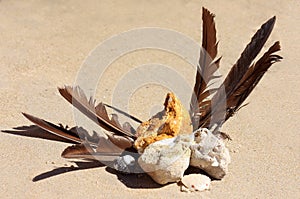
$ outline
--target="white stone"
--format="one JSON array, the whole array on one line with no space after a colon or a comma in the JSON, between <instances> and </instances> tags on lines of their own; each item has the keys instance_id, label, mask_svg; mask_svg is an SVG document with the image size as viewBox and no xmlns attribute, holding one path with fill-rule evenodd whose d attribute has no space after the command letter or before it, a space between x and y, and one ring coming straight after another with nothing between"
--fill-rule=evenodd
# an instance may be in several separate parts
<instances>
[{"instance_id":1,"label":"white stone","mask_svg":"<svg viewBox=\"0 0 300 199\"><path fill-rule=\"evenodd\" d=\"M125 156L121 156L116 159L113 166L114 168L115 169L119 171L127 173L131 173L130 171L130 167L131 167L135 164L135 160L133 156L129 155L123 155Z\"/></svg>"},{"instance_id":2,"label":"white stone","mask_svg":"<svg viewBox=\"0 0 300 199\"><path fill-rule=\"evenodd\" d=\"M180 188L182 192L187 192L202 191L210 189L211 179L205 175L199 174L190 174L183 177L180 184Z\"/></svg>"},{"instance_id":3,"label":"white stone","mask_svg":"<svg viewBox=\"0 0 300 199\"><path fill-rule=\"evenodd\" d=\"M190 135L181 135L174 138L165 139L160 141L155 142L146 147L143 153L138 160L138 162L142 169L151 176L153 180L160 184L166 184L170 182L177 182L181 180L183 176L184 172L189 166L190 158L191 153L190 146L192 140Z\"/></svg>"},{"instance_id":4,"label":"white stone","mask_svg":"<svg viewBox=\"0 0 300 199\"><path fill-rule=\"evenodd\" d=\"M230 158L229 151L226 147L223 139L217 137L208 130L209 129L201 128L194 132L194 143L190 146L191 152L191 156L190 165L199 168L203 170L207 173L212 177L217 179L221 179L225 176L228 171L228 166L230 162Z\"/></svg>"}]
</instances>

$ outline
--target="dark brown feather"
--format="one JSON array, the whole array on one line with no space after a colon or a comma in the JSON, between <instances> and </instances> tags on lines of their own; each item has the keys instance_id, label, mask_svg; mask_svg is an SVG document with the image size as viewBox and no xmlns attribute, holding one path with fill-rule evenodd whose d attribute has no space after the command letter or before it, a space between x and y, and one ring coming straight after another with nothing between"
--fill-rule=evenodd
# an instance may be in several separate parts
<instances>
[{"instance_id":1,"label":"dark brown feather","mask_svg":"<svg viewBox=\"0 0 300 199\"><path fill-rule=\"evenodd\" d=\"M270 68L273 63L280 61L282 57L272 54L280 50L280 46L279 42L275 42L269 49L259 60L250 67L241 80L237 86L237 87L232 95L227 100L227 110L226 120L230 117L231 117L233 113L237 111L244 101L249 95L258 83L265 73Z\"/></svg>"},{"instance_id":2,"label":"dark brown feather","mask_svg":"<svg viewBox=\"0 0 300 199\"><path fill-rule=\"evenodd\" d=\"M113 134L111 135L107 135L109 140L114 144L120 148L123 149L131 148L133 146L134 140L126 136L122 136Z\"/></svg>"},{"instance_id":3,"label":"dark brown feather","mask_svg":"<svg viewBox=\"0 0 300 199\"><path fill-rule=\"evenodd\" d=\"M93 136L90 136L86 130L81 127L74 127L69 130L63 127L62 125L58 126L45 120L41 119L25 113L23 113L24 116L32 122L41 128L57 136L76 143L81 143L84 141L94 147L98 147L99 149L104 146L98 145L99 140L101 140L101 137L96 135L95 132ZM123 150L132 147L134 140L127 136L122 136L116 135L112 133L107 133L108 139L110 139L106 141L113 143L114 146ZM103 139L102 142L103 144Z\"/></svg>"},{"instance_id":4,"label":"dark brown feather","mask_svg":"<svg viewBox=\"0 0 300 199\"><path fill-rule=\"evenodd\" d=\"M86 144L80 143L82 144L78 144L67 147L62 153L61 156L65 158L71 158L75 156L76 155L89 155L95 152L94 151L88 144Z\"/></svg>"},{"instance_id":5,"label":"dark brown feather","mask_svg":"<svg viewBox=\"0 0 300 199\"><path fill-rule=\"evenodd\" d=\"M73 131L69 130L66 129L61 126L58 126L53 124L49 122L25 113L23 113L24 116L32 122L34 123L41 128L53 134L68 140L70 140L80 144L73 145L68 147L63 151L62 156L62 157L67 158L77 158L93 160L102 160L106 158L105 160L114 159L118 156L120 155L122 150L118 148L117 146L113 144L109 145L110 144L104 144L104 142L103 141L98 143L90 143L82 141L79 136L75 136ZM98 151L107 151L104 153L99 153L95 152L91 146L92 146L96 147ZM108 143L112 143L108 140L104 140ZM100 140L104 139L105 138L100 138ZM105 156L101 157L105 153ZM117 152L116 147L118 150ZM109 157L112 156L114 157Z\"/></svg>"},{"instance_id":6,"label":"dark brown feather","mask_svg":"<svg viewBox=\"0 0 300 199\"><path fill-rule=\"evenodd\" d=\"M120 153L122 152L109 152L111 151L105 152L100 152L96 151L87 144L83 143L82 144L78 144L67 147L62 153L61 155L63 158L80 159L94 160L101 161L113 161L122 154ZM110 148L109 148L110 150L112 149Z\"/></svg>"},{"instance_id":7,"label":"dark brown feather","mask_svg":"<svg viewBox=\"0 0 300 199\"><path fill-rule=\"evenodd\" d=\"M209 81L217 77L213 75L217 70L219 66L220 58L218 60L214 61L216 57L217 53L217 48L218 44L216 40L216 31L214 19L214 14L210 13L207 9L203 7L202 10L203 32L202 41L202 47L200 53L199 63L197 67L196 77L193 96L192 94L190 109L194 129L198 128L198 117L193 117L200 112L199 107L203 106L204 99L213 94L215 90L207 90L208 86L207 86Z\"/></svg>"},{"instance_id":8,"label":"dark brown feather","mask_svg":"<svg viewBox=\"0 0 300 199\"><path fill-rule=\"evenodd\" d=\"M95 101L90 99L88 102L87 98L82 89L81 90L78 86L73 89L73 88L69 86L65 86L65 88L59 88L59 91L62 96L70 103L79 110L92 120L98 124L103 128L106 130L122 135L126 135L130 137L135 137L135 135L130 132L125 130L120 127L115 125L115 123L110 120L105 107L103 103L99 103L96 107L95 105Z\"/></svg>"},{"instance_id":9,"label":"dark brown feather","mask_svg":"<svg viewBox=\"0 0 300 199\"><path fill-rule=\"evenodd\" d=\"M73 131L71 131L61 127L39 118L33 116L26 113L22 113L26 118L41 128L53 134L68 140L70 140L77 143L81 143L82 141L78 135L76 136Z\"/></svg>"},{"instance_id":10,"label":"dark brown feather","mask_svg":"<svg viewBox=\"0 0 300 199\"><path fill-rule=\"evenodd\" d=\"M273 28L275 23L276 17L274 16L261 26L261 27L255 34L252 38L250 42L246 47L238 60L234 65L228 74L223 84L224 84L225 89L227 97L228 96L230 96L248 69L250 65L261 50L268 38Z\"/></svg>"},{"instance_id":11,"label":"dark brown feather","mask_svg":"<svg viewBox=\"0 0 300 199\"><path fill-rule=\"evenodd\" d=\"M49 131L43 129L37 125L30 125L28 126L24 126L14 127L13 130L1 130L1 132L10 134L15 135L24 136L28 137L44 139L54 141L63 142L71 144L75 144L79 142L77 142L70 140L49 132Z\"/></svg>"},{"instance_id":12,"label":"dark brown feather","mask_svg":"<svg viewBox=\"0 0 300 199\"><path fill-rule=\"evenodd\" d=\"M202 47L205 49L210 57L210 58L214 59L216 57L217 53L217 52L216 31L214 19L215 15L210 12L210 11L203 7L202 10L203 29ZM201 57L204 59L207 57Z\"/></svg>"},{"instance_id":13,"label":"dark brown feather","mask_svg":"<svg viewBox=\"0 0 300 199\"><path fill-rule=\"evenodd\" d=\"M103 137L102 137L99 139L98 146L96 149L96 152L103 153L122 153L124 151L125 147L123 148L121 148L117 146L108 139L107 139Z\"/></svg>"}]
</instances>

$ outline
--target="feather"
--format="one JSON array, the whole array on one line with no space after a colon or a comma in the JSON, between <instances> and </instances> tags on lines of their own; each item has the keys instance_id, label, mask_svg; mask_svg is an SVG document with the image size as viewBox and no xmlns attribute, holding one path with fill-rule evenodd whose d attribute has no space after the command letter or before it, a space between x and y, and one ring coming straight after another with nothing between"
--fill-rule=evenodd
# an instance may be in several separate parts
<instances>
[{"instance_id":1,"label":"feather","mask_svg":"<svg viewBox=\"0 0 300 199\"><path fill-rule=\"evenodd\" d=\"M273 28L275 23L276 17L274 16L261 26L261 27L255 34L252 38L250 42L246 47L238 60L231 69L226 78L223 84L224 84L225 90L227 96L230 96L235 89L239 82L242 78L248 69L250 65L261 50L268 38Z\"/></svg>"},{"instance_id":2,"label":"feather","mask_svg":"<svg viewBox=\"0 0 300 199\"><path fill-rule=\"evenodd\" d=\"M125 147L123 148L121 148L117 146L108 139L107 139L103 137L102 137L99 139L98 146L96 149L96 152L101 153L113 153L111 154L122 153L124 151Z\"/></svg>"},{"instance_id":3,"label":"feather","mask_svg":"<svg viewBox=\"0 0 300 199\"><path fill-rule=\"evenodd\" d=\"M83 144L78 144L67 147L62 153L61 155L63 158L80 159L94 160L101 161L113 161L118 157L119 157L121 153L119 152L112 152L114 153L108 152L97 152L92 149L88 144L82 143Z\"/></svg>"},{"instance_id":4,"label":"feather","mask_svg":"<svg viewBox=\"0 0 300 199\"><path fill-rule=\"evenodd\" d=\"M200 53L199 63L197 67L196 77L193 96L192 94L190 109L194 130L198 128L199 118L198 116L195 116L195 114L199 113L203 110L203 106L205 106L207 101L203 100L210 96L217 90L213 89L208 90L208 82L217 77L213 74L218 70L221 57L215 61L214 60L217 54L217 48L218 44L216 40L216 31L214 19L214 14L210 13L207 9L203 7L202 10L203 32L202 43L202 47Z\"/></svg>"},{"instance_id":5,"label":"feather","mask_svg":"<svg viewBox=\"0 0 300 199\"><path fill-rule=\"evenodd\" d=\"M25 113L23 113L24 116L32 122L41 128L57 136L76 143L82 143L84 140L92 146L95 147L102 147L98 145L98 144L100 137L95 134L95 131L93 136L90 136L86 130L81 127L74 127L69 130L65 128L62 127L62 125L58 126L45 120L35 117ZM127 136L121 136L110 133L106 133L110 141L111 142L119 148L123 149L130 148L132 147L134 140Z\"/></svg>"},{"instance_id":6,"label":"feather","mask_svg":"<svg viewBox=\"0 0 300 199\"><path fill-rule=\"evenodd\" d=\"M78 144L67 147L62 153L61 156L65 158L71 158L75 155L89 155L95 152L94 151L88 144L80 143L82 144Z\"/></svg>"},{"instance_id":7,"label":"feather","mask_svg":"<svg viewBox=\"0 0 300 199\"><path fill-rule=\"evenodd\" d=\"M122 149L132 148L131 147L133 146L134 140L129 137L123 136L113 134L111 135L107 135L110 141L117 146Z\"/></svg>"},{"instance_id":8,"label":"feather","mask_svg":"<svg viewBox=\"0 0 300 199\"><path fill-rule=\"evenodd\" d=\"M111 121L108 116L105 106L103 103L99 103L96 107L95 104L95 100L91 100L92 98L88 101L82 89L78 86L73 89L73 88L69 86L65 86L65 88L59 88L59 91L62 96L70 103L88 117L98 124L103 128L106 130L122 135L126 135L130 137L135 137L135 135L130 132L123 129L115 124L115 121Z\"/></svg>"},{"instance_id":9,"label":"feather","mask_svg":"<svg viewBox=\"0 0 300 199\"><path fill-rule=\"evenodd\" d=\"M265 73L270 68L273 63L280 61L282 57L272 54L280 50L280 44L278 41L273 44L265 54L255 63L249 68L237 86L234 93L232 94L230 98L227 99L227 109L226 120L233 115L234 112L236 112L244 101L249 95L258 83Z\"/></svg>"},{"instance_id":10,"label":"feather","mask_svg":"<svg viewBox=\"0 0 300 199\"><path fill-rule=\"evenodd\" d=\"M55 135L63 138L77 143L81 143L82 141L79 136L74 134L74 132L53 124L49 122L33 116L26 113L22 113L26 118L41 128Z\"/></svg>"},{"instance_id":11,"label":"feather","mask_svg":"<svg viewBox=\"0 0 300 199\"><path fill-rule=\"evenodd\" d=\"M77 131L80 130L82 135L84 136L80 136L74 132L75 127L71 128L73 129L68 130L62 127L63 126L58 126L49 122L25 113L22 114L32 122L41 128L59 137L78 143L78 144L68 147L62 152L62 157L67 158L78 158L98 160L106 161L110 159L114 159L118 156L123 152L125 148L130 148L133 141L122 136L110 135L108 140L102 137L98 137L98 143L94 143L89 140L82 140L85 138L92 137L87 134L88 133L80 128L76 128ZM93 140L95 140L95 136L93 136ZM84 131L86 134L83 134ZM92 149L95 148L96 150ZM103 155L103 157L100 156Z\"/></svg>"}]
</instances>

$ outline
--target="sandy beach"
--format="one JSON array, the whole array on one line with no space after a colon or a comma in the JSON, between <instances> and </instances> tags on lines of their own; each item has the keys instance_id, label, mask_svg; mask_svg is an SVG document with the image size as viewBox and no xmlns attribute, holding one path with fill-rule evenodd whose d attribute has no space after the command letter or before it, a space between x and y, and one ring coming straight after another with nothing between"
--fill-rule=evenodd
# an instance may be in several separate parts
<instances>
[{"instance_id":1,"label":"sandy beach","mask_svg":"<svg viewBox=\"0 0 300 199\"><path fill-rule=\"evenodd\" d=\"M299 59L300 40L299 35L300 11L300 3L295 0L280 1L252 0L241 0L219 1L215 0L137 1L133 0L115 1L48 1L44 0L12 1L2 0L0 4L0 107L1 111L0 130L11 130L16 127L27 126L32 124L22 116L20 112L26 112L53 122L71 126L75 125L72 108L59 94L56 87L66 85L73 85L88 55L98 45L114 35L136 28L155 27L177 31L200 43L201 39L201 12L203 5L215 14L219 50L218 55L222 56L221 71L225 75L235 62L255 31L266 21L276 14L277 19L274 29L261 54L267 50L275 41L280 41L282 49L279 53L283 58L281 62L274 64L246 101L250 104L243 108L223 126L223 131L229 134L232 139L227 145L231 152L232 162L229 167L229 173L220 181L214 180L210 191L191 193L181 193L178 187L175 183L160 187L145 175L128 175L117 173L104 165L95 164L75 163L60 156L61 152L69 145L65 143L17 135L13 130L9 133L1 132L0 198L177 198L300 198L299 152L300 140L298 130L300 126L300 78ZM98 101L111 102L118 82L125 74L136 66L149 63L158 63L167 65L187 79L188 84L193 84L195 71L181 58L171 53L150 49L143 49L122 56L112 63L98 82L95 96ZM167 90L159 85L147 85L137 90L130 100L129 107L131 113L144 120L163 103Z\"/></svg>"}]
</instances>

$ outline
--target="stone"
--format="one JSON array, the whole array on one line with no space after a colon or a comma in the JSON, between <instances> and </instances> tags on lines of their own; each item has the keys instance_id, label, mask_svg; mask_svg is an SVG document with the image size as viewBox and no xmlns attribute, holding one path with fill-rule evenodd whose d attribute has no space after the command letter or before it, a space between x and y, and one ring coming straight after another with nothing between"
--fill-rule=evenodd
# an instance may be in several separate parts
<instances>
[{"instance_id":1,"label":"stone","mask_svg":"<svg viewBox=\"0 0 300 199\"><path fill-rule=\"evenodd\" d=\"M118 157L117 157L113 163L112 168L122 173L128 173L126 174L133 173L144 173L144 172L140 167L138 163L138 159L140 156L140 154L127 151L125 151Z\"/></svg>"},{"instance_id":2,"label":"stone","mask_svg":"<svg viewBox=\"0 0 300 199\"><path fill-rule=\"evenodd\" d=\"M116 159L113 166L115 167L113 168L121 172L127 173L131 173L131 169L129 169L135 165L135 158L133 156L129 155L123 155L125 156L121 156Z\"/></svg>"},{"instance_id":3,"label":"stone","mask_svg":"<svg viewBox=\"0 0 300 199\"><path fill-rule=\"evenodd\" d=\"M191 153L190 165L199 168L203 170L212 177L217 179L221 179L227 174L228 170L228 166L231 160L230 158L229 151L226 147L223 139L219 138L207 129L205 128L201 128L193 132L194 138L194 142L190 145Z\"/></svg>"},{"instance_id":4,"label":"stone","mask_svg":"<svg viewBox=\"0 0 300 199\"><path fill-rule=\"evenodd\" d=\"M146 147L143 153L138 160L139 165L147 174L151 176L154 181L160 184L166 184L170 182L177 182L181 180L185 171L189 165L191 152L190 147L191 142L194 137L187 135L179 135L179 136L158 141L155 142Z\"/></svg>"},{"instance_id":5,"label":"stone","mask_svg":"<svg viewBox=\"0 0 300 199\"><path fill-rule=\"evenodd\" d=\"M164 105L164 110L160 112L155 115L150 119L148 121L144 122L138 127L136 132L137 136L134 146L138 151L139 153L143 153L143 150L149 145L157 141L169 138L175 137L182 134L190 134L192 131L192 127L190 117L188 112L181 103L179 99L172 93L168 93L165 100Z\"/></svg>"},{"instance_id":6,"label":"stone","mask_svg":"<svg viewBox=\"0 0 300 199\"><path fill-rule=\"evenodd\" d=\"M184 176L179 184L180 184L180 190L183 192L191 192L208 190L210 188L211 180L210 178L205 175L201 174L190 174Z\"/></svg>"}]
</instances>

